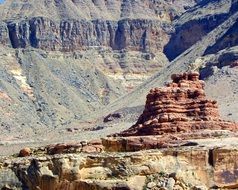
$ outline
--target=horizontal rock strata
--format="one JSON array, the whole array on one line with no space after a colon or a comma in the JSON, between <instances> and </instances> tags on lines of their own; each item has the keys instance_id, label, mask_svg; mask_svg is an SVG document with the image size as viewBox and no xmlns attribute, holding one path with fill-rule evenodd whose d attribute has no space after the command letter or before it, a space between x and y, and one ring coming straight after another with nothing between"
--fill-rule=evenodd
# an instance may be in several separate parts
<instances>
[{"instance_id":1,"label":"horizontal rock strata","mask_svg":"<svg viewBox=\"0 0 238 190\"><path fill-rule=\"evenodd\" d=\"M123 19L118 21L104 20L94 20L90 21L82 20L63 20L59 22L53 21L47 18L41 17L35 17L28 20L16 21L12 21L7 23L1 22L0 25L0 43L11 46L14 48L25 48L29 47L38 48L46 50L66 52L80 50L85 50L89 48L102 47L108 47L117 50L128 49L134 51L140 51L145 52L158 51L162 52L163 46L168 42L168 33L166 27L166 25L159 21L144 19ZM164 36L163 40L160 36Z\"/></svg>"},{"instance_id":2,"label":"horizontal rock strata","mask_svg":"<svg viewBox=\"0 0 238 190\"><path fill-rule=\"evenodd\" d=\"M151 90L147 97L145 108L143 113L138 120L136 124L129 129L117 135L120 136L131 136L152 135L175 134L205 130L205 129L214 130L229 130L233 131L238 129L238 125L231 122L221 120L219 115L217 101L206 99L204 88L204 82L199 79L199 73L185 73L183 74L178 74L172 75L173 82L168 84L163 88L156 88Z\"/></svg>"}]
</instances>

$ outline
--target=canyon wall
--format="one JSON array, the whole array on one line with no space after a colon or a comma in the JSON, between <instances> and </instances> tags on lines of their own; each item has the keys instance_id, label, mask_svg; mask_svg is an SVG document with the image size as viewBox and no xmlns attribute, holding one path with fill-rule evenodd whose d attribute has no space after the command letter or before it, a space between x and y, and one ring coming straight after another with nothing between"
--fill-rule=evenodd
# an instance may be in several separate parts
<instances>
[{"instance_id":1,"label":"canyon wall","mask_svg":"<svg viewBox=\"0 0 238 190\"><path fill-rule=\"evenodd\" d=\"M15 10L16 12L11 14L10 20L10 14L4 6L0 7L2 14L2 21L0 24L0 43L15 48L25 48L29 47L38 48L49 51L59 51L66 52L80 50L85 50L91 47L107 47L113 50L121 50L126 49L131 51L152 52L163 52L171 61L201 39L237 11L238 4L236 0L231 0L211 2L207 1L181 1L150 1L146 3L142 1L135 2L127 1L109 2L99 1L88 2L80 1L73 1L61 2L46 1L40 4L36 2L17 2L13 1L7 2L5 6ZM237 45L235 26L223 38L227 40L220 41L215 47L209 47L206 53L213 53L225 47ZM211 9L214 14L207 14ZM43 12L38 11L39 6Z\"/></svg>"},{"instance_id":2,"label":"canyon wall","mask_svg":"<svg viewBox=\"0 0 238 190\"><path fill-rule=\"evenodd\" d=\"M29 20L9 22L8 24L2 23L0 34L1 43L8 45L10 40L12 48L25 48L29 47L38 48L45 50L57 51L70 51L85 50L91 47L107 47L116 50L128 49L134 51L150 52L151 51L162 51L164 45L167 43L168 39L167 30L169 30L169 26L160 22L155 20L137 19L126 19L118 21L100 20L87 21L83 20L63 20L59 22L56 22L44 17L37 17Z\"/></svg>"}]
</instances>

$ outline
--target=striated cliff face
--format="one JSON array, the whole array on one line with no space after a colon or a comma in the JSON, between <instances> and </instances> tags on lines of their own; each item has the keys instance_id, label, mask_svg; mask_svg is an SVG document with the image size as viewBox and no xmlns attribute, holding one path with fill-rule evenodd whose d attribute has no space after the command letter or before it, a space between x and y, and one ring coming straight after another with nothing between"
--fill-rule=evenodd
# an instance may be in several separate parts
<instances>
[{"instance_id":1,"label":"striated cliff face","mask_svg":"<svg viewBox=\"0 0 238 190\"><path fill-rule=\"evenodd\" d=\"M162 52L163 48L168 41L168 34L171 29L170 27L171 21L193 6L197 4L196 0L186 1L181 0L177 1L151 1L146 2L142 1L104 1L45 1L40 3L36 1L15 1L11 0L4 3L0 8L1 20L3 21L0 32L1 42L5 45L10 43L13 48L23 48L32 47L47 50L73 51L78 50L84 50L90 47L100 46L109 47L115 50L128 49L132 51L153 52L157 51ZM11 13L7 10L13 10Z\"/></svg>"},{"instance_id":2,"label":"striated cliff face","mask_svg":"<svg viewBox=\"0 0 238 190\"><path fill-rule=\"evenodd\" d=\"M63 20L59 22L55 22L47 18L41 17L37 17L29 20L10 22L6 24L4 22L1 27L1 41L4 45L8 45L10 40L12 48L25 48L29 47L38 48L45 50L56 51L56 50L65 52L70 51L85 50L91 47L106 47L117 50L127 49L133 51L151 52L162 51L163 47L168 42L167 33L166 35L169 26L164 25L159 21L140 19L126 19L118 21L102 20L84 21L86 20Z\"/></svg>"},{"instance_id":3,"label":"striated cliff face","mask_svg":"<svg viewBox=\"0 0 238 190\"><path fill-rule=\"evenodd\" d=\"M9 30L8 32L7 24L3 22L0 22L0 42L1 44L10 45Z\"/></svg>"},{"instance_id":4,"label":"striated cliff face","mask_svg":"<svg viewBox=\"0 0 238 190\"><path fill-rule=\"evenodd\" d=\"M84 50L93 47L108 47L114 50L118 50L127 49L132 51L153 52L164 52L169 59L172 60L197 42L237 11L237 0L201 1L185 1L181 0L175 1L150 1L146 2L142 1L82 1L45 1L40 3L36 1L16 1L12 0L6 2L0 6L1 21L0 26L0 42L5 45L9 45L14 48L24 48L31 47L54 51L58 50L63 52L67 51ZM231 39L219 43L213 48L208 49L206 53L217 51L227 46L232 46L237 45L234 31L232 29L223 37ZM212 14L207 13L212 10Z\"/></svg>"}]
</instances>

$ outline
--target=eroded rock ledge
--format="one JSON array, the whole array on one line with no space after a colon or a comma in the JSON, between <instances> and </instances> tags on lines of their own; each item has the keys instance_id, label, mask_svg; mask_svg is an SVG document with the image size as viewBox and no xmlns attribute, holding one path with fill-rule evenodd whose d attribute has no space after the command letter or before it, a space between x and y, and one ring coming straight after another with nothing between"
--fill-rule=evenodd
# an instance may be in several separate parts
<instances>
[{"instance_id":1,"label":"eroded rock ledge","mask_svg":"<svg viewBox=\"0 0 238 190\"><path fill-rule=\"evenodd\" d=\"M199 189L199 187L203 189L214 188L238 188L237 177L238 151L237 147L227 147L210 149L206 147L182 147L178 148L121 153L107 153L107 152L96 154L60 154L52 156L34 156L26 158L20 158L6 161L2 167L1 165L0 173L16 175L21 182L28 189L39 189L43 190L56 189L64 189L68 190L75 189L89 190L94 189L96 190L125 189ZM169 181L173 182L171 185ZM153 186L153 188L148 187Z\"/></svg>"}]
</instances>

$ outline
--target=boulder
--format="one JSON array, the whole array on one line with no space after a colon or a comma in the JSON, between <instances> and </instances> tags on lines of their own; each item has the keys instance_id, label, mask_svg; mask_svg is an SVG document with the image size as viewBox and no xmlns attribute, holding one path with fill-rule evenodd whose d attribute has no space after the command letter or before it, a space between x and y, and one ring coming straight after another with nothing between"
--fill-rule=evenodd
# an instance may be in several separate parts
<instances>
[{"instance_id":1,"label":"boulder","mask_svg":"<svg viewBox=\"0 0 238 190\"><path fill-rule=\"evenodd\" d=\"M31 155L31 149L27 147L26 148L22 148L24 149L20 150L19 154L19 157L26 157Z\"/></svg>"}]
</instances>

